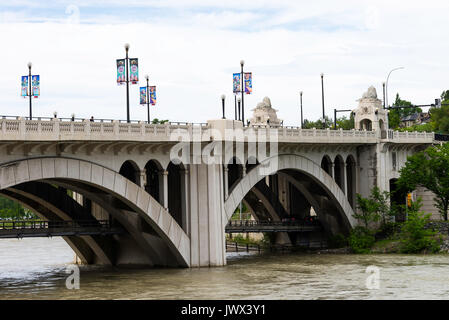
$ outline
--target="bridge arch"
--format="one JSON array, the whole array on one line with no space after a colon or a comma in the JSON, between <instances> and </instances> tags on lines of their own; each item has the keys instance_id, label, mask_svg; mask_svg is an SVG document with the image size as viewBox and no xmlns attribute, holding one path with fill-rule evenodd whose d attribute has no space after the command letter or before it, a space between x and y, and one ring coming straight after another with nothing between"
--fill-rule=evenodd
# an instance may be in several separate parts
<instances>
[{"instance_id":1,"label":"bridge arch","mask_svg":"<svg viewBox=\"0 0 449 320\"><path fill-rule=\"evenodd\" d=\"M156 159L151 159L146 163L144 168L146 177L145 190L148 193L156 200L160 203L164 202L161 197L162 193L161 191L162 181L161 177L163 170L164 172L162 165Z\"/></svg>"},{"instance_id":2,"label":"bridge arch","mask_svg":"<svg viewBox=\"0 0 449 320\"><path fill-rule=\"evenodd\" d=\"M138 185L140 185L140 170L138 166L134 161L130 160L126 160L121 166L119 172L120 174L129 180Z\"/></svg>"},{"instance_id":3,"label":"bridge arch","mask_svg":"<svg viewBox=\"0 0 449 320\"><path fill-rule=\"evenodd\" d=\"M342 156L338 154L335 158L334 163L334 179L338 186L339 186L343 191L345 187L344 182L345 176L344 178L345 170L345 161L344 161Z\"/></svg>"},{"instance_id":4,"label":"bridge arch","mask_svg":"<svg viewBox=\"0 0 449 320\"><path fill-rule=\"evenodd\" d=\"M150 225L156 236L161 239L164 246L157 241L152 249L157 253L161 253L166 245L168 252L163 252L172 256L177 265L186 267L190 265L190 241L188 236L166 210L140 186L122 176L121 174L103 166L83 160L60 157L41 157L14 161L0 165L0 190L4 190L23 183L40 181L58 184L64 187L68 187L76 192L83 191L93 196L100 192L112 196L117 199L144 221ZM105 200L103 204L100 199L93 199L102 206L107 204ZM108 210L115 210L110 206ZM140 234L141 239L146 240Z\"/></svg>"},{"instance_id":5,"label":"bridge arch","mask_svg":"<svg viewBox=\"0 0 449 320\"><path fill-rule=\"evenodd\" d=\"M331 158L327 155L324 155L321 162L321 167L326 173L332 177L333 176L332 169L332 162Z\"/></svg>"},{"instance_id":6,"label":"bridge arch","mask_svg":"<svg viewBox=\"0 0 449 320\"><path fill-rule=\"evenodd\" d=\"M330 226L329 230L334 233L341 232L347 232L357 224L353 216L353 210L344 193L333 179L320 166L309 159L298 155L288 154L278 156L265 159L260 165L243 178L234 189L225 203L225 217L228 221L237 206L245 196L259 181L276 172L298 172L309 178L326 193L325 195L335 207L339 216L335 217L342 222L337 226ZM269 173L264 170L258 170L266 167L273 160L277 160L277 167ZM324 211L324 206L321 204L321 211Z\"/></svg>"}]
</instances>

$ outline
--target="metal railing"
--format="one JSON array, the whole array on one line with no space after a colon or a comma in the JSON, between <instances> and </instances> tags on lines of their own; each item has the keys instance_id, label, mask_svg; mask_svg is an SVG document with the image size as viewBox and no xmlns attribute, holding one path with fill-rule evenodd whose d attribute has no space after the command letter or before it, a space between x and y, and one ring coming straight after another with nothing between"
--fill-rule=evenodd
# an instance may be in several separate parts
<instances>
[{"instance_id":1,"label":"metal railing","mask_svg":"<svg viewBox=\"0 0 449 320\"><path fill-rule=\"evenodd\" d=\"M84 235L90 235L101 234L101 235L122 233L123 232L122 228L112 225L109 220L82 220L60 221L32 220L0 220L0 238L11 238L32 237L55 236Z\"/></svg>"},{"instance_id":2,"label":"metal railing","mask_svg":"<svg viewBox=\"0 0 449 320\"><path fill-rule=\"evenodd\" d=\"M303 232L318 231L322 229L321 224L317 221L302 221L298 220L294 221L266 221L244 220L232 220L228 222L225 228L226 233L234 233L257 232Z\"/></svg>"}]
</instances>

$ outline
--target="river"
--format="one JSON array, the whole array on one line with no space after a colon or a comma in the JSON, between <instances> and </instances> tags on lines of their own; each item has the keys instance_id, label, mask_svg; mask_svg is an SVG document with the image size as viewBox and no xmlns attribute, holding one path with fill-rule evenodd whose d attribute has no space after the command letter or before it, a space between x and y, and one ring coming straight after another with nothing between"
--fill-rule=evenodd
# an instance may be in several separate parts
<instances>
[{"instance_id":1,"label":"river","mask_svg":"<svg viewBox=\"0 0 449 320\"><path fill-rule=\"evenodd\" d=\"M69 275L67 268L73 261L73 253L67 244L60 238L35 238L22 240L10 239L0 240L0 299L447 299L449 295L449 255L347 255L319 254L264 254L228 253L228 265L224 267L212 268L177 269L120 269L108 267L82 266L80 272L80 289L66 289L66 279ZM365 272L370 265L379 269L379 289L368 289L366 285L367 277L375 275Z\"/></svg>"}]
</instances>

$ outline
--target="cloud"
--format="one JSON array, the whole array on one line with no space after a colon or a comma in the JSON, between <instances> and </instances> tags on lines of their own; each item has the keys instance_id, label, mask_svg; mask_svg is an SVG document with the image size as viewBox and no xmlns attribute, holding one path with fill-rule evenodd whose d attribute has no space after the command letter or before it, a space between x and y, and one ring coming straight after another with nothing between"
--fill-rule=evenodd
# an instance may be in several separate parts
<instances>
[{"instance_id":1,"label":"cloud","mask_svg":"<svg viewBox=\"0 0 449 320\"><path fill-rule=\"evenodd\" d=\"M72 112L81 117L110 118L126 118L125 88L115 85L115 59L124 57L123 43L131 43L130 56L139 58L140 75L149 74L151 84L157 85L158 103L151 111L152 116L177 121L203 122L221 116L220 94L227 94L227 116L233 118L232 73L240 71L239 60L246 60L245 70L253 73L253 95L245 97L246 114L267 95L287 125L299 124L299 91L303 91L304 117L315 120L321 116L321 93L320 72L325 73L325 99L327 114L332 115L333 109L356 107L356 101L370 85L375 85L380 96L383 82L390 69L401 65L406 68L392 74L389 83L390 102L398 91L403 98L418 103L429 103L445 89L448 70L445 17L448 5L441 1L429 1L424 4L411 1L405 7L398 2L387 2L345 1L336 6L331 1L297 2L184 1L96 1L29 2L25 1L0 4L0 35L4 46L0 53L2 64L0 114L28 114L28 105L19 95L20 75L27 73L26 62L33 61L33 73L41 75L41 97L34 100L34 115L49 116L56 110L59 115L68 117ZM146 119L146 109L138 104L138 84L130 89L132 119Z\"/></svg>"}]
</instances>

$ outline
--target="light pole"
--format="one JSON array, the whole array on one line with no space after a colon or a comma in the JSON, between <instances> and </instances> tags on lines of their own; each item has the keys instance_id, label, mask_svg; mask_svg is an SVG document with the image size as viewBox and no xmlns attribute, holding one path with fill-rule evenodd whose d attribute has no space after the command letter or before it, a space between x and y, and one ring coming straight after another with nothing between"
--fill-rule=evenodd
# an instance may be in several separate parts
<instances>
[{"instance_id":1,"label":"light pole","mask_svg":"<svg viewBox=\"0 0 449 320\"><path fill-rule=\"evenodd\" d=\"M32 120L32 89L31 85L32 77L31 72L32 64L30 61L27 66L28 66L29 72L29 108L30 120Z\"/></svg>"},{"instance_id":2,"label":"light pole","mask_svg":"<svg viewBox=\"0 0 449 320\"><path fill-rule=\"evenodd\" d=\"M242 60L240 61L241 69L241 93L242 111L242 118L243 126L245 126L244 117L244 73L243 68L244 64L244 60ZM240 119L240 110L239 112L239 121Z\"/></svg>"},{"instance_id":3,"label":"light pole","mask_svg":"<svg viewBox=\"0 0 449 320\"><path fill-rule=\"evenodd\" d=\"M303 93L304 92L300 91L300 104L301 120L301 130L303 127L303 110L302 97Z\"/></svg>"},{"instance_id":4,"label":"light pole","mask_svg":"<svg viewBox=\"0 0 449 320\"><path fill-rule=\"evenodd\" d=\"M225 95L223 94L221 95L222 105L222 110L223 116L222 114L222 119L225 119Z\"/></svg>"},{"instance_id":5,"label":"light pole","mask_svg":"<svg viewBox=\"0 0 449 320\"><path fill-rule=\"evenodd\" d=\"M129 62L128 53L130 45L127 43L124 45L126 53L125 61L125 65L126 83L126 88L127 106L127 121L129 124L130 120L129 99Z\"/></svg>"},{"instance_id":6,"label":"light pole","mask_svg":"<svg viewBox=\"0 0 449 320\"><path fill-rule=\"evenodd\" d=\"M392 72L400 69L404 69L404 67L399 67L392 69L389 73L387 77L385 90L386 94L385 93L386 97L386 104L387 108L389 106L388 103L388 84L389 78Z\"/></svg>"},{"instance_id":7,"label":"light pole","mask_svg":"<svg viewBox=\"0 0 449 320\"><path fill-rule=\"evenodd\" d=\"M323 130L325 127L325 113L324 96L324 83L323 79L324 75L325 74L321 73L321 79L322 95L322 112L323 126Z\"/></svg>"},{"instance_id":8,"label":"light pole","mask_svg":"<svg viewBox=\"0 0 449 320\"><path fill-rule=\"evenodd\" d=\"M384 110L386 108L385 101L385 82L382 83L383 89L383 106Z\"/></svg>"},{"instance_id":9,"label":"light pole","mask_svg":"<svg viewBox=\"0 0 449 320\"><path fill-rule=\"evenodd\" d=\"M150 106L149 108L150 102L149 79L149 75L145 75L146 83L146 92L147 98L146 96L147 108L147 123L150 124Z\"/></svg>"}]
</instances>

